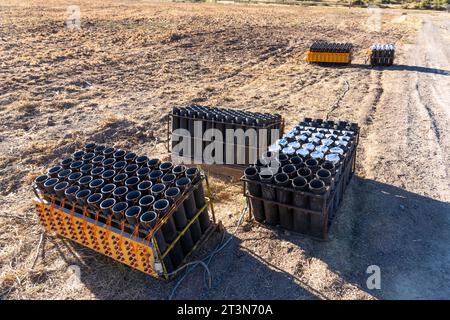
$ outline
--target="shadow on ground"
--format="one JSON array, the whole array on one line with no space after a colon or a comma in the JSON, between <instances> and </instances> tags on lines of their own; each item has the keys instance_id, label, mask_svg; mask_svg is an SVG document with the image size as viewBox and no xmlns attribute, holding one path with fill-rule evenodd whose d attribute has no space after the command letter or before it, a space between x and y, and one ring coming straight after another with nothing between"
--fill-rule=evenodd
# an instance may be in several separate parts
<instances>
[{"instance_id":1,"label":"shadow on ground","mask_svg":"<svg viewBox=\"0 0 450 320\"><path fill-rule=\"evenodd\" d=\"M298 235L287 235L283 232L275 231L276 236L304 249L308 256L303 259L315 258L325 263L330 271L338 275L342 282L352 284L376 298L385 299L448 299L450 295L450 272L448 268L450 247L450 204L409 192L393 186L354 176L345 194L343 203L330 230L330 242L320 242ZM291 274L268 262L234 236L229 245L214 257L210 265L213 278L211 290L206 288L203 269L199 267L188 276L174 294L174 299L323 299L328 297L308 286L301 279L301 273L297 275ZM89 252L90 257L82 268L83 274L82 281L98 299L167 299L180 278L167 282L159 281L92 252L78 245L64 242L76 251ZM366 268L371 265L378 265L381 270L381 289L368 290ZM204 255L211 251L223 237L218 232L199 254ZM96 268L88 268L89 263L95 263ZM230 234L226 233L223 238L227 240Z\"/></svg>"},{"instance_id":2,"label":"shadow on ground","mask_svg":"<svg viewBox=\"0 0 450 320\"><path fill-rule=\"evenodd\" d=\"M391 66L376 66L374 67L370 65L366 64L353 64L354 63L342 67L347 68L351 68L370 69L388 71L406 71L422 73L434 74L448 76L450 75L450 71L442 69L426 67L419 66L415 66L399 64L395 64Z\"/></svg>"}]
</instances>

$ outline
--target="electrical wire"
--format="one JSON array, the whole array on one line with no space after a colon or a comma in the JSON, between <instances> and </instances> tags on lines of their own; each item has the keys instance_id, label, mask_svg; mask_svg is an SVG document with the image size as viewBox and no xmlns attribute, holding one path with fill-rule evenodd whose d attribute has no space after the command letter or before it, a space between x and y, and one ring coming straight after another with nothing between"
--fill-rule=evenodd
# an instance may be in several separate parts
<instances>
[{"instance_id":1,"label":"electrical wire","mask_svg":"<svg viewBox=\"0 0 450 320\"><path fill-rule=\"evenodd\" d=\"M172 300L177 290L186 277L199 265L203 266L205 270L204 275L205 283L207 280L207 288L210 289L212 285L212 276L210 271L208 267L214 256L226 247L231 241L233 239L244 219L245 214L248 209L248 203L249 202L245 201L245 206L242 211L238 220L235 228L227 240L223 243L224 235L220 242L217 246L211 253L200 259L192 262L187 263L176 270L168 274L173 275L186 268L186 272L178 281L175 285L167 299Z\"/></svg>"}]
</instances>

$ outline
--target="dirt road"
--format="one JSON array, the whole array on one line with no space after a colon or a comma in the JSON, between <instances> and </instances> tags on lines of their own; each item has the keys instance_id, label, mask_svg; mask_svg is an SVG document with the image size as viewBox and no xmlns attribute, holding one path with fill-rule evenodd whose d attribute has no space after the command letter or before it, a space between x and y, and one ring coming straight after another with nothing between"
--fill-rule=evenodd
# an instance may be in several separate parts
<instances>
[{"instance_id":1,"label":"dirt road","mask_svg":"<svg viewBox=\"0 0 450 320\"><path fill-rule=\"evenodd\" d=\"M53 162L88 141L110 144L165 158L165 119L170 107L194 102L282 114L290 127L302 116L355 120L362 127L356 172L330 232L331 241L321 242L245 222L227 247L212 260L213 287L209 290L204 287L203 269L194 270L179 287L173 298L310 299L449 298L450 206L449 170L450 36L449 15L391 11L383 11L381 32L366 31L368 12L364 9L156 3L136 1L79 1L82 12L82 29L78 32L68 32L62 24L67 10L60 0L32 1L30 6L16 0L8 0L2 9L0 90L0 296L4 298L67 299L166 299L177 282L159 282L80 246L47 234L39 247L41 230L32 215L30 181ZM303 55L311 39L337 40L355 43L355 61L347 67L325 67L305 64ZM211 176L217 214L226 227L225 239L230 237L243 206L241 186L221 177ZM373 42L395 42L398 48L395 67L374 70L364 64L365 50ZM367 289L367 270L373 264L381 269L381 289ZM81 282L74 286L70 265L81 267ZM350 88L335 110L329 109L345 89L346 80ZM218 234L211 247L222 238Z\"/></svg>"},{"instance_id":2,"label":"dirt road","mask_svg":"<svg viewBox=\"0 0 450 320\"><path fill-rule=\"evenodd\" d=\"M367 116L371 119L363 131L359 172L360 177L352 187L360 196L349 199L349 211L342 214L343 221L356 212L356 222L353 226L354 235L346 252L350 252L350 270L361 270L364 265L373 264L380 266L383 274L381 290L369 293L381 298L448 298L450 294L450 273L448 268L450 256L450 189L449 185L450 127L449 107L450 99L450 37L448 17L434 17L423 15L421 28L414 44L407 46L406 63L382 72L379 83L373 84L376 96ZM338 241L336 245L338 251L343 248Z\"/></svg>"}]
</instances>

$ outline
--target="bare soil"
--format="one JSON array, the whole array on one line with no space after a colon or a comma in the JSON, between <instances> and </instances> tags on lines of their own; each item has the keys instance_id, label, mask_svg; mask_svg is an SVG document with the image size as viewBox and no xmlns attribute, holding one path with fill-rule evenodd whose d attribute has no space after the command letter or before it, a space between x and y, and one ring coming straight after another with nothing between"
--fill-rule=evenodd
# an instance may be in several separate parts
<instances>
[{"instance_id":1,"label":"bare soil","mask_svg":"<svg viewBox=\"0 0 450 320\"><path fill-rule=\"evenodd\" d=\"M89 141L112 144L144 154L169 158L165 148L167 112L174 106L195 103L283 114L289 127L305 116L356 121L362 127L356 174L348 188L327 242L321 242L244 222L228 246L215 257L209 266L213 276L212 289L205 288L202 269L193 271L176 290L175 298L204 299L352 299L449 298L450 220L449 156L450 48L449 15L444 13L430 14L383 10L381 32L367 31L368 11L363 9L276 6L155 3L147 1L79 1L82 25L80 30L65 29L66 2L61 0L34 1L5 0L0 7L0 218L0 297L6 299L167 299L176 283L156 280L64 239L47 234L41 238L42 230L35 218L30 182L54 162ZM226 228L225 238L230 237L244 204L241 185L224 177L212 176L211 183L217 216ZM355 43L355 53L352 65L340 67L311 66L304 62L305 51L313 39ZM387 69L369 68L365 63L365 50L374 42L391 42L397 45L396 65ZM368 290L366 268L377 264L381 269L381 290ZM81 283L74 285L73 264L80 267ZM206 254L223 236L217 234L202 254ZM350 88L336 108L331 109L336 100L346 89L346 81Z\"/></svg>"}]
</instances>

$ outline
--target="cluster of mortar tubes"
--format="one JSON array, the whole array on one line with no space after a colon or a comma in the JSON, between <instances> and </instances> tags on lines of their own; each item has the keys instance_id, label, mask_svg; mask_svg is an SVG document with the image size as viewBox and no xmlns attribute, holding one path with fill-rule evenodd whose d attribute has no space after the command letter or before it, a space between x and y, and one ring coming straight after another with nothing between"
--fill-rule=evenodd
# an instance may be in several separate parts
<instances>
[{"instance_id":1,"label":"cluster of mortar tubes","mask_svg":"<svg viewBox=\"0 0 450 320\"><path fill-rule=\"evenodd\" d=\"M56 199L60 205L64 201L65 205L69 210L75 204L82 213L85 209L93 219L99 211L105 220L111 219L113 226L119 228L124 219L127 223L127 231L131 233L137 225L141 231L150 231L168 212L172 205L181 197L184 192L194 188L193 192L178 206L172 216L155 232L154 237L162 254L176 238L180 232L206 203L199 170L195 167L188 168L183 165L174 165L170 162L163 162L155 158L151 159L146 156L138 156L133 153L111 147L99 146L92 143L85 146L85 149L74 152L70 158L66 158L57 165L49 169L46 175L39 176L35 180L35 184L40 191L48 199ZM208 211L205 209L175 245L164 261L169 272L178 266L208 228L210 224Z\"/></svg>"},{"instance_id":2,"label":"cluster of mortar tubes","mask_svg":"<svg viewBox=\"0 0 450 320\"><path fill-rule=\"evenodd\" d=\"M268 145L274 143L280 136L280 129L259 129L249 128L245 130L241 129L225 129L225 137L220 129L212 128L202 132L201 129L203 123L197 120L193 126L199 130L194 130L193 136L190 131L186 129L177 129L172 132L172 159L181 159L176 162L194 163L199 164L203 163L210 164L229 164L244 165L256 162L267 149ZM267 140L269 136L271 140Z\"/></svg>"},{"instance_id":3,"label":"cluster of mortar tubes","mask_svg":"<svg viewBox=\"0 0 450 320\"><path fill-rule=\"evenodd\" d=\"M245 164L254 163L259 156L266 150L268 145L280 137L281 121L281 116L277 114L259 113L237 110L195 106L184 108L173 108L172 115L172 156L183 158L194 163L221 164Z\"/></svg>"},{"instance_id":4,"label":"cluster of mortar tubes","mask_svg":"<svg viewBox=\"0 0 450 320\"><path fill-rule=\"evenodd\" d=\"M302 209L306 209L321 213L325 204L322 198L326 191L335 192L335 202L333 209L337 206L344 183L336 184L344 169L346 153L353 149L355 142L355 132L346 130L340 130L300 125L293 128L274 144L270 148L255 164L248 167L245 171L245 178L251 181L247 185L250 195L284 204L292 205L301 209L299 210L293 209L270 202L252 198L250 200L254 217L256 221L274 225L280 224L283 228L301 233L307 233L309 229L312 235L321 236L324 221L320 215L308 213ZM255 180L262 183L250 183ZM278 186L284 188L276 188L272 186ZM335 190L336 185L340 187Z\"/></svg>"}]
</instances>

